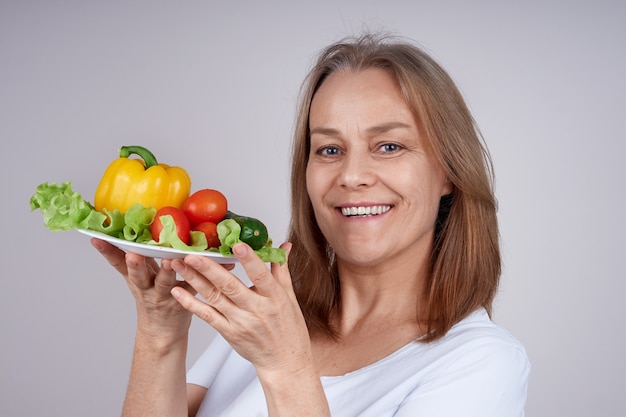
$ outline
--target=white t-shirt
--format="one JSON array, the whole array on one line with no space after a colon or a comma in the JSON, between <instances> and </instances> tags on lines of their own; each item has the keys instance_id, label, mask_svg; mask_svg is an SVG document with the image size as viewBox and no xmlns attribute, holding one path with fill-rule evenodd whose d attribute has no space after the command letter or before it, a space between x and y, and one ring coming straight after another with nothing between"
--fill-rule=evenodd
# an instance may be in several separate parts
<instances>
[{"instance_id":1,"label":"white t-shirt","mask_svg":"<svg viewBox=\"0 0 626 417\"><path fill-rule=\"evenodd\" d=\"M479 309L457 324L441 339L430 343L412 342L377 362L344 375L320 378L333 416L338 417L358 416L367 417L523 417L530 366L524 347L505 330L492 322L484 309ZM217 335L215 339L186 375L188 382L209 388L198 413L198 417L257 417L268 416L263 391L252 364L236 353L221 336Z\"/></svg>"}]
</instances>

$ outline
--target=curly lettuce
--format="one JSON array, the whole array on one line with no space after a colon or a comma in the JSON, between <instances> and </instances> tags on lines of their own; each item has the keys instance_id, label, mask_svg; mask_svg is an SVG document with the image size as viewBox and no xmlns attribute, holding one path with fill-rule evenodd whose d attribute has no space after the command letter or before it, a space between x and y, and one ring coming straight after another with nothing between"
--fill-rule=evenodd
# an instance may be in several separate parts
<instances>
[{"instance_id":1,"label":"curly lettuce","mask_svg":"<svg viewBox=\"0 0 626 417\"><path fill-rule=\"evenodd\" d=\"M105 209L104 213L96 211L92 204L83 198L81 194L72 190L71 181L60 184L54 183L43 183L38 186L35 193L30 200L31 211L40 210L43 216L44 225L51 231L65 231L73 229L86 229L100 232L115 237L144 244L151 239L149 227L157 211L152 208L142 206L138 204L130 208L126 213L122 213L118 210L109 211Z\"/></svg>"},{"instance_id":2,"label":"curly lettuce","mask_svg":"<svg viewBox=\"0 0 626 417\"><path fill-rule=\"evenodd\" d=\"M159 234L159 242L152 240L146 243L160 246L169 247L183 251L203 251L207 249L208 243L205 234L199 231L191 231L190 234L191 240L190 245L185 244L180 238L176 229L176 223L171 215L164 215L159 217L162 227L162 229Z\"/></svg>"}]
</instances>

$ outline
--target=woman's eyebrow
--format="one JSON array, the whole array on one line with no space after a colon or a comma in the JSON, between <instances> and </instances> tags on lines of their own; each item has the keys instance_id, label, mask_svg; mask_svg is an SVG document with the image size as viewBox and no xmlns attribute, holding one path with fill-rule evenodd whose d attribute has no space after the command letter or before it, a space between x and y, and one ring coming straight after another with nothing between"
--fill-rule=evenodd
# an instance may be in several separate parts
<instances>
[{"instance_id":1,"label":"woman's eyebrow","mask_svg":"<svg viewBox=\"0 0 626 417\"><path fill-rule=\"evenodd\" d=\"M319 134L327 136L334 136L339 134L339 132L337 129L324 127L318 127L311 129L309 133L311 135L315 134Z\"/></svg>"},{"instance_id":2,"label":"woman's eyebrow","mask_svg":"<svg viewBox=\"0 0 626 417\"><path fill-rule=\"evenodd\" d=\"M405 123L401 122L389 122L369 127L365 131L370 134L379 134L384 133L390 131L394 129L403 128L410 128L411 126ZM317 134L329 136L334 136L340 133L338 129L327 127L317 127L310 130L310 135Z\"/></svg>"},{"instance_id":3,"label":"woman's eyebrow","mask_svg":"<svg viewBox=\"0 0 626 417\"><path fill-rule=\"evenodd\" d=\"M371 134L379 134L384 133L390 131L394 129L403 128L410 128L411 126L405 123L401 122L391 122L387 123L370 127L365 131Z\"/></svg>"}]
</instances>

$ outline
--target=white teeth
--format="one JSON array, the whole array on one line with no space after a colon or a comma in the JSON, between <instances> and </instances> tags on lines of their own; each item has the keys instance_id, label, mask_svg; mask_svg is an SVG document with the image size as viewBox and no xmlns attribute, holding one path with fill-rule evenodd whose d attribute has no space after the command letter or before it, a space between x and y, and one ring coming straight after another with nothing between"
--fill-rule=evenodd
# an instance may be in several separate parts
<instances>
[{"instance_id":1,"label":"white teeth","mask_svg":"<svg viewBox=\"0 0 626 417\"><path fill-rule=\"evenodd\" d=\"M386 205L380 205L378 206L368 206L348 207L344 207L341 209L343 216L370 216L382 214L390 210L392 206Z\"/></svg>"}]
</instances>

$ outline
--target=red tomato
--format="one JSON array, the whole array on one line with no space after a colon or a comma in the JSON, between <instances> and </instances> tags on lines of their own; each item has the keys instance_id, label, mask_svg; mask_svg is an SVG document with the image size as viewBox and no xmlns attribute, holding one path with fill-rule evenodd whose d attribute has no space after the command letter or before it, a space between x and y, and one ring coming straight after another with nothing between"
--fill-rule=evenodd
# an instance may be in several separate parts
<instances>
[{"instance_id":1,"label":"red tomato","mask_svg":"<svg viewBox=\"0 0 626 417\"><path fill-rule=\"evenodd\" d=\"M219 223L225 217L227 210L227 198L220 192L213 189L203 189L195 192L189 196L182 206L183 211L189 220L192 226L205 222Z\"/></svg>"},{"instance_id":2,"label":"red tomato","mask_svg":"<svg viewBox=\"0 0 626 417\"><path fill-rule=\"evenodd\" d=\"M160 216L167 215L171 215L175 223L178 236L185 244L189 245L190 241L190 232L191 226L189 221L182 210L171 206L161 207L156 213L154 220L150 226L150 228L153 240L158 242L160 233L163 228L163 226L160 220Z\"/></svg>"},{"instance_id":3,"label":"red tomato","mask_svg":"<svg viewBox=\"0 0 626 417\"><path fill-rule=\"evenodd\" d=\"M217 231L217 227L216 223L210 222L203 222L193 227L192 231L200 231L204 233L206 237L208 244L208 248L213 248L220 247L221 243L218 237Z\"/></svg>"}]
</instances>

